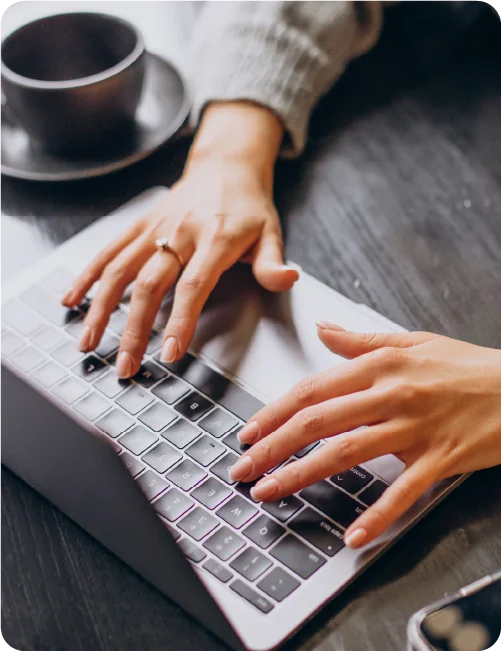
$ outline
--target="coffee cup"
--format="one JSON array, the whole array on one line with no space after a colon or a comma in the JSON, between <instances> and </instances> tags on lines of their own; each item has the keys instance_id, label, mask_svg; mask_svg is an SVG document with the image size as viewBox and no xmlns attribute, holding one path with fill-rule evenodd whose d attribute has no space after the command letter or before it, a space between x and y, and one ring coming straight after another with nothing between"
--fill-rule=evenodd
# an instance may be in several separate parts
<instances>
[{"instance_id":1,"label":"coffee cup","mask_svg":"<svg viewBox=\"0 0 501 651\"><path fill-rule=\"evenodd\" d=\"M143 38L134 26L120 18L98 13L67 13L40 19L19 28L4 40L1 47L1 68L2 88L9 117L19 123L34 142L47 150L58 153L74 153L105 146L123 135L134 123L134 116L142 93L146 55Z\"/></svg>"}]
</instances>

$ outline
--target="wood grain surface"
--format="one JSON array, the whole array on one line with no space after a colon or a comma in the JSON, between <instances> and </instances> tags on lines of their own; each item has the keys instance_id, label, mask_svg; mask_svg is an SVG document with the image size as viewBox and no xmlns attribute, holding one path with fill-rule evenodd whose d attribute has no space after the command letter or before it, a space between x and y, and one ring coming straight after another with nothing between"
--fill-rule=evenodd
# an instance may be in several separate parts
<instances>
[{"instance_id":1,"label":"wood grain surface","mask_svg":"<svg viewBox=\"0 0 501 651\"><path fill-rule=\"evenodd\" d=\"M278 164L276 195L286 234L288 258L353 300L364 302L407 328L432 330L488 346L501 346L501 23L485 3L413 3L389 10L382 40L375 50L352 65L339 85L323 100L313 119L310 143L303 159ZM2 633L10 645L23 651L214 651L224 647L9 471L2 472ZM285 646L289 649L324 651L405 651L407 620L414 611L501 566L501 467L473 475ZM2 269L5 279L100 216L152 185L169 185L180 175L189 144L185 139L168 146L143 163L108 178L82 183L44 186L2 178Z\"/></svg>"}]
</instances>

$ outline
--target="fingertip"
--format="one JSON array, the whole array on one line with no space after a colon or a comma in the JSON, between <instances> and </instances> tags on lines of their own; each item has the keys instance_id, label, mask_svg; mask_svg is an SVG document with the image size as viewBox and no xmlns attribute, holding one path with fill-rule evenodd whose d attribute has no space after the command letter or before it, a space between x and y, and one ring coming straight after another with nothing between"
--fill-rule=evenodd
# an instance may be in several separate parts
<instances>
[{"instance_id":1,"label":"fingertip","mask_svg":"<svg viewBox=\"0 0 501 651\"><path fill-rule=\"evenodd\" d=\"M352 549L357 549L361 547L367 543L368 534L366 529L359 527L350 532L346 532L344 537L344 541L347 546Z\"/></svg>"},{"instance_id":2,"label":"fingertip","mask_svg":"<svg viewBox=\"0 0 501 651\"><path fill-rule=\"evenodd\" d=\"M286 291L292 288L299 278L299 272L295 269L284 264L268 263L260 265L255 271L255 277L262 286L269 291L276 292Z\"/></svg>"}]
</instances>

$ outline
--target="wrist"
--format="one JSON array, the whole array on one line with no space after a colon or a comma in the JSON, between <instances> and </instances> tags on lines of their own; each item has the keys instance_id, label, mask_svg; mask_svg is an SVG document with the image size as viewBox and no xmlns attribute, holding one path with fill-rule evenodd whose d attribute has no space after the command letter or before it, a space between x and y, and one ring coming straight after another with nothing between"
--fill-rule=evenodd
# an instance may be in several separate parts
<instances>
[{"instance_id":1,"label":"wrist","mask_svg":"<svg viewBox=\"0 0 501 651\"><path fill-rule=\"evenodd\" d=\"M266 178L273 175L273 170L280 148L283 136L283 128L278 118L270 109L243 101L215 102L210 104L204 112L199 128L188 157L187 167L201 161L214 160L231 163L242 163Z\"/></svg>"}]
</instances>

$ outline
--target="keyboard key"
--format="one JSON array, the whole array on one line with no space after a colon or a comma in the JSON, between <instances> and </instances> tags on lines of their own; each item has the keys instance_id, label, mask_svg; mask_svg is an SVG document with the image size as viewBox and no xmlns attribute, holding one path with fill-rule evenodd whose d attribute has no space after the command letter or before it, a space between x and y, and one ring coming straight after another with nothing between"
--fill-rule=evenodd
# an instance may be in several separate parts
<instances>
[{"instance_id":1,"label":"keyboard key","mask_svg":"<svg viewBox=\"0 0 501 651\"><path fill-rule=\"evenodd\" d=\"M171 471L166 477L173 483L184 491L188 491L201 482L208 474L189 460L185 460Z\"/></svg>"},{"instance_id":2,"label":"keyboard key","mask_svg":"<svg viewBox=\"0 0 501 651\"><path fill-rule=\"evenodd\" d=\"M199 424L203 429L217 438L220 438L238 424L238 420L233 416L224 411L218 407L203 419Z\"/></svg>"},{"instance_id":3,"label":"keyboard key","mask_svg":"<svg viewBox=\"0 0 501 651\"><path fill-rule=\"evenodd\" d=\"M136 455L140 455L144 452L156 442L158 441L158 437L141 426L135 426L134 428L123 435L119 440L120 444Z\"/></svg>"},{"instance_id":4,"label":"keyboard key","mask_svg":"<svg viewBox=\"0 0 501 651\"><path fill-rule=\"evenodd\" d=\"M103 335L98 346L96 347L95 352L101 357L106 358L114 352L118 350L120 342L119 338L115 336L112 332L106 330Z\"/></svg>"},{"instance_id":5,"label":"keyboard key","mask_svg":"<svg viewBox=\"0 0 501 651\"><path fill-rule=\"evenodd\" d=\"M392 484L401 474L405 468L405 464L395 456L391 454L388 454L364 463L364 464L373 474L377 475L388 484Z\"/></svg>"},{"instance_id":6,"label":"keyboard key","mask_svg":"<svg viewBox=\"0 0 501 651\"><path fill-rule=\"evenodd\" d=\"M140 369L133 379L143 387L148 388L167 375L167 371L150 360L141 365Z\"/></svg>"},{"instance_id":7,"label":"keyboard key","mask_svg":"<svg viewBox=\"0 0 501 651\"><path fill-rule=\"evenodd\" d=\"M204 563L203 568L221 581L221 582L226 583L233 578L233 574L226 568L214 559L211 558Z\"/></svg>"},{"instance_id":8,"label":"keyboard key","mask_svg":"<svg viewBox=\"0 0 501 651\"><path fill-rule=\"evenodd\" d=\"M242 581L238 579L230 584L230 588L263 613L266 614L270 612L274 608L273 604L259 594Z\"/></svg>"},{"instance_id":9,"label":"keyboard key","mask_svg":"<svg viewBox=\"0 0 501 651\"><path fill-rule=\"evenodd\" d=\"M43 324L43 322L40 317L17 300L13 300L2 307L2 320L13 328L18 333L24 336L29 336L38 330Z\"/></svg>"},{"instance_id":10,"label":"keyboard key","mask_svg":"<svg viewBox=\"0 0 501 651\"><path fill-rule=\"evenodd\" d=\"M183 418L179 418L175 423L169 427L166 431L162 432L162 436L167 440L175 445L177 448L182 449L192 442L201 434L201 430L194 425Z\"/></svg>"},{"instance_id":11,"label":"keyboard key","mask_svg":"<svg viewBox=\"0 0 501 651\"><path fill-rule=\"evenodd\" d=\"M109 368L102 360L93 355L89 355L71 369L73 372L89 382L91 382L101 376L106 369Z\"/></svg>"},{"instance_id":12,"label":"keyboard key","mask_svg":"<svg viewBox=\"0 0 501 651\"><path fill-rule=\"evenodd\" d=\"M65 326L76 319L83 316L79 309L68 309L62 305L58 297L48 292L40 285L34 285L22 293L19 298L41 315L57 326Z\"/></svg>"},{"instance_id":13,"label":"keyboard key","mask_svg":"<svg viewBox=\"0 0 501 651\"><path fill-rule=\"evenodd\" d=\"M119 409L113 409L95 423L103 431L111 437L116 438L127 430L127 429L135 422Z\"/></svg>"},{"instance_id":14,"label":"keyboard key","mask_svg":"<svg viewBox=\"0 0 501 651\"><path fill-rule=\"evenodd\" d=\"M140 487L149 501L153 500L168 488L169 484L149 469L146 472L142 474L137 478L137 482Z\"/></svg>"},{"instance_id":15,"label":"keyboard key","mask_svg":"<svg viewBox=\"0 0 501 651\"><path fill-rule=\"evenodd\" d=\"M162 346L163 338L163 334L155 331L152 331L150 334L146 351L146 355L152 355L158 351L159 351Z\"/></svg>"},{"instance_id":16,"label":"keyboard key","mask_svg":"<svg viewBox=\"0 0 501 651\"><path fill-rule=\"evenodd\" d=\"M231 490L213 478L210 478L191 493L192 497L211 510L213 510L232 494Z\"/></svg>"},{"instance_id":17,"label":"keyboard key","mask_svg":"<svg viewBox=\"0 0 501 651\"><path fill-rule=\"evenodd\" d=\"M305 456L314 449L316 448L319 442L315 442L307 446L296 452L294 456L298 458L302 458Z\"/></svg>"},{"instance_id":18,"label":"keyboard key","mask_svg":"<svg viewBox=\"0 0 501 651\"><path fill-rule=\"evenodd\" d=\"M141 459L160 473L163 474L183 457L177 450L176 450L164 442L161 442L145 454Z\"/></svg>"},{"instance_id":19,"label":"keyboard key","mask_svg":"<svg viewBox=\"0 0 501 651\"><path fill-rule=\"evenodd\" d=\"M157 401L152 406L147 408L137 419L146 425L151 429L158 432L175 420L176 416L172 410Z\"/></svg>"},{"instance_id":20,"label":"keyboard key","mask_svg":"<svg viewBox=\"0 0 501 651\"><path fill-rule=\"evenodd\" d=\"M204 542L203 546L211 552L221 560L226 561L245 546L245 541L233 531L228 528L223 526L214 533L209 539Z\"/></svg>"},{"instance_id":21,"label":"keyboard key","mask_svg":"<svg viewBox=\"0 0 501 651\"><path fill-rule=\"evenodd\" d=\"M323 565L326 563L325 559L311 548L300 541L294 536L289 534L279 542L269 553L287 567L304 579L307 579Z\"/></svg>"},{"instance_id":22,"label":"keyboard key","mask_svg":"<svg viewBox=\"0 0 501 651\"><path fill-rule=\"evenodd\" d=\"M182 399L175 407L176 410L191 421L195 421L205 414L213 407L213 403L208 400L200 394L194 391L192 391L189 395Z\"/></svg>"},{"instance_id":23,"label":"keyboard key","mask_svg":"<svg viewBox=\"0 0 501 651\"><path fill-rule=\"evenodd\" d=\"M178 543L183 552L188 559L196 563L200 562L206 558L207 554L204 552L189 539L185 538Z\"/></svg>"},{"instance_id":24,"label":"keyboard key","mask_svg":"<svg viewBox=\"0 0 501 651\"><path fill-rule=\"evenodd\" d=\"M257 587L274 599L279 602L283 601L287 597L300 586L300 582L286 572L282 568L276 567L256 585Z\"/></svg>"},{"instance_id":25,"label":"keyboard key","mask_svg":"<svg viewBox=\"0 0 501 651\"><path fill-rule=\"evenodd\" d=\"M28 346L14 355L11 360L14 364L27 373L29 373L43 363L47 358L39 351L33 347Z\"/></svg>"},{"instance_id":26,"label":"keyboard key","mask_svg":"<svg viewBox=\"0 0 501 651\"><path fill-rule=\"evenodd\" d=\"M119 457L122 462L129 471L132 476L135 477L144 470L145 466L138 460L136 458L125 452L123 452Z\"/></svg>"},{"instance_id":27,"label":"keyboard key","mask_svg":"<svg viewBox=\"0 0 501 651\"><path fill-rule=\"evenodd\" d=\"M114 369L110 369L107 373L94 382L94 386L102 393L110 399L114 399L128 387L131 385L131 380L118 378Z\"/></svg>"},{"instance_id":28,"label":"keyboard key","mask_svg":"<svg viewBox=\"0 0 501 651\"><path fill-rule=\"evenodd\" d=\"M189 387L180 380L172 376L169 376L155 387L151 392L168 404L172 404L188 393Z\"/></svg>"},{"instance_id":29,"label":"keyboard key","mask_svg":"<svg viewBox=\"0 0 501 651\"><path fill-rule=\"evenodd\" d=\"M254 499L251 495L251 490L262 477L257 477L254 481L246 483L239 482L235 487L238 492L254 503L258 503L258 501Z\"/></svg>"},{"instance_id":30,"label":"keyboard key","mask_svg":"<svg viewBox=\"0 0 501 651\"><path fill-rule=\"evenodd\" d=\"M262 508L280 521L284 522L294 515L304 504L301 500L294 496L289 496L276 501L262 504Z\"/></svg>"},{"instance_id":31,"label":"keyboard key","mask_svg":"<svg viewBox=\"0 0 501 651\"><path fill-rule=\"evenodd\" d=\"M261 515L242 531L243 535L250 539L262 549L266 549L269 547L285 533L285 528L271 519L264 515Z\"/></svg>"},{"instance_id":32,"label":"keyboard key","mask_svg":"<svg viewBox=\"0 0 501 651\"><path fill-rule=\"evenodd\" d=\"M32 373L32 377L38 382L48 389L53 386L58 382L67 376L67 373L52 361L49 361Z\"/></svg>"},{"instance_id":33,"label":"keyboard key","mask_svg":"<svg viewBox=\"0 0 501 651\"><path fill-rule=\"evenodd\" d=\"M130 413L134 415L153 402L153 398L151 394L141 387L134 385L116 400L116 403Z\"/></svg>"},{"instance_id":34,"label":"keyboard key","mask_svg":"<svg viewBox=\"0 0 501 651\"><path fill-rule=\"evenodd\" d=\"M8 357L12 355L16 352L23 348L25 342L19 337L11 332L4 332L1 337L1 353L4 357Z\"/></svg>"},{"instance_id":35,"label":"keyboard key","mask_svg":"<svg viewBox=\"0 0 501 651\"><path fill-rule=\"evenodd\" d=\"M52 326L46 326L35 334L31 336L31 341L39 348L46 352L53 350L57 346L65 342L67 339L63 331Z\"/></svg>"},{"instance_id":36,"label":"keyboard key","mask_svg":"<svg viewBox=\"0 0 501 651\"><path fill-rule=\"evenodd\" d=\"M111 315L109 323L109 327L117 336L121 337L125 329L128 320L128 316L123 310L119 308Z\"/></svg>"},{"instance_id":37,"label":"keyboard key","mask_svg":"<svg viewBox=\"0 0 501 651\"><path fill-rule=\"evenodd\" d=\"M381 496L388 487L385 483L379 480L376 480L363 491L358 497L366 505L370 506L376 502Z\"/></svg>"},{"instance_id":38,"label":"keyboard key","mask_svg":"<svg viewBox=\"0 0 501 651\"><path fill-rule=\"evenodd\" d=\"M241 455L252 446L242 443L238 440L237 435L241 428L239 428L232 432L227 436L223 440L224 443L233 450L239 455Z\"/></svg>"},{"instance_id":39,"label":"keyboard key","mask_svg":"<svg viewBox=\"0 0 501 651\"><path fill-rule=\"evenodd\" d=\"M83 359L84 355L77 347L76 342L72 340L69 340L64 343L58 347L52 352L52 356L63 365L67 367L71 366Z\"/></svg>"},{"instance_id":40,"label":"keyboard key","mask_svg":"<svg viewBox=\"0 0 501 651\"><path fill-rule=\"evenodd\" d=\"M219 523L217 519L200 507L196 507L185 517L178 523L178 527L197 541L201 540L205 537L217 527Z\"/></svg>"},{"instance_id":41,"label":"keyboard key","mask_svg":"<svg viewBox=\"0 0 501 651\"><path fill-rule=\"evenodd\" d=\"M272 564L271 560L255 549L249 547L231 562L230 567L236 571L249 581L254 581L273 565Z\"/></svg>"},{"instance_id":42,"label":"keyboard key","mask_svg":"<svg viewBox=\"0 0 501 651\"><path fill-rule=\"evenodd\" d=\"M57 268L41 281L42 284L45 288L59 296L63 296L72 285L75 277L71 272L64 268Z\"/></svg>"},{"instance_id":43,"label":"keyboard key","mask_svg":"<svg viewBox=\"0 0 501 651\"><path fill-rule=\"evenodd\" d=\"M54 394L68 404L71 404L83 396L88 392L88 387L84 381L70 377L57 385L52 391Z\"/></svg>"},{"instance_id":44,"label":"keyboard key","mask_svg":"<svg viewBox=\"0 0 501 651\"><path fill-rule=\"evenodd\" d=\"M163 364L176 375L180 377L238 417L245 422L265 405L259 400L230 380L213 370L201 361L187 353L182 359L174 363ZM159 362L159 354L154 357Z\"/></svg>"},{"instance_id":45,"label":"keyboard key","mask_svg":"<svg viewBox=\"0 0 501 651\"><path fill-rule=\"evenodd\" d=\"M211 473L218 477L222 480L228 485L232 485L236 483L230 478L229 473L231 467L235 464L238 459L238 457L232 453L228 453L215 464L210 468Z\"/></svg>"},{"instance_id":46,"label":"keyboard key","mask_svg":"<svg viewBox=\"0 0 501 651\"><path fill-rule=\"evenodd\" d=\"M330 518L345 528L349 527L354 520L365 511L365 507L354 499L347 495L337 488L333 486L326 481L321 481L308 487L300 492L300 496Z\"/></svg>"},{"instance_id":47,"label":"keyboard key","mask_svg":"<svg viewBox=\"0 0 501 651\"><path fill-rule=\"evenodd\" d=\"M74 409L88 420L92 422L101 416L112 407L109 402L96 393L91 393L74 405Z\"/></svg>"},{"instance_id":48,"label":"keyboard key","mask_svg":"<svg viewBox=\"0 0 501 651\"><path fill-rule=\"evenodd\" d=\"M373 476L369 472L362 468L357 466L349 470L338 475L334 475L331 477L331 481L351 494L355 494L373 479Z\"/></svg>"},{"instance_id":49,"label":"keyboard key","mask_svg":"<svg viewBox=\"0 0 501 651\"><path fill-rule=\"evenodd\" d=\"M225 452L225 448L223 446L216 442L208 435L204 435L186 450L186 454L205 467L211 464Z\"/></svg>"},{"instance_id":50,"label":"keyboard key","mask_svg":"<svg viewBox=\"0 0 501 651\"><path fill-rule=\"evenodd\" d=\"M233 527L239 529L247 523L258 511L255 507L239 496L235 496L225 504L217 511L217 515L220 517Z\"/></svg>"},{"instance_id":51,"label":"keyboard key","mask_svg":"<svg viewBox=\"0 0 501 651\"><path fill-rule=\"evenodd\" d=\"M83 321L79 320L74 322L67 325L64 330L70 336L75 340L79 340L81 336L84 326Z\"/></svg>"},{"instance_id":52,"label":"keyboard key","mask_svg":"<svg viewBox=\"0 0 501 651\"><path fill-rule=\"evenodd\" d=\"M176 488L172 488L155 502L154 503L154 510L171 522L177 520L193 506L194 502Z\"/></svg>"},{"instance_id":53,"label":"keyboard key","mask_svg":"<svg viewBox=\"0 0 501 651\"><path fill-rule=\"evenodd\" d=\"M329 557L333 556L344 547L342 529L338 527L327 519L323 517L317 512L310 508L306 508L289 523L289 527L301 537L310 543Z\"/></svg>"}]
</instances>

